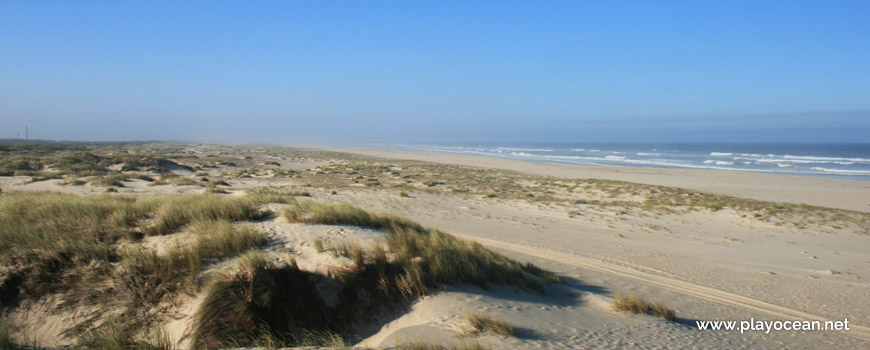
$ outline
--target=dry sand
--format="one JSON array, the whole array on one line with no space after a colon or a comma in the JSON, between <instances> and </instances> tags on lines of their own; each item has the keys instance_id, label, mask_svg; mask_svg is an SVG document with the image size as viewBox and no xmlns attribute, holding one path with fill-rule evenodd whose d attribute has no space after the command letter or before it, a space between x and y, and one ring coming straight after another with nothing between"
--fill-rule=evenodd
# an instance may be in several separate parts
<instances>
[{"instance_id":1,"label":"dry sand","mask_svg":"<svg viewBox=\"0 0 870 350\"><path fill-rule=\"evenodd\" d=\"M637 209L620 212L594 205L568 215L570 209L559 205L480 196L410 190L410 197L399 197L396 190L345 186L332 195L329 187L306 188L317 201L348 202L360 207L395 213L482 244L515 259L531 262L567 277L568 285L550 285L544 297L501 287L485 290L469 287L443 288L415 303L407 313L385 318L360 332L359 346L380 348L411 341L450 344L477 341L494 349L619 348L868 348L870 344L870 239L864 232L822 231L758 221L727 208L716 212L652 213ZM737 172L573 166L465 156L373 150L341 149L341 151L397 159L411 159L513 170L530 174L571 178L601 178L680 187L758 199L809 204L869 212L870 182ZM268 234L276 259L280 259L279 247L295 251L301 269L323 272L341 262L312 248L312 237L369 241L380 239L376 231L344 226L308 226L289 224L277 218L255 224ZM850 320L850 331L748 331L698 331L694 325L697 320ZM678 318L676 323L645 315L629 315L611 310L610 299L615 292L634 293L676 309ZM465 314L485 313L518 326L517 337L465 336ZM6 177L3 190L61 190L87 194L94 190L87 186L62 187L50 181L30 184ZM255 178L229 180L234 189L280 185L303 186L294 180L270 181ZM129 186L134 193L166 193L203 191L193 186ZM167 325L177 344L186 345L182 335L189 331L189 317ZM22 310L12 318L25 325L40 319ZM191 313L196 301L190 300L178 309Z\"/></svg>"}]
</instances>

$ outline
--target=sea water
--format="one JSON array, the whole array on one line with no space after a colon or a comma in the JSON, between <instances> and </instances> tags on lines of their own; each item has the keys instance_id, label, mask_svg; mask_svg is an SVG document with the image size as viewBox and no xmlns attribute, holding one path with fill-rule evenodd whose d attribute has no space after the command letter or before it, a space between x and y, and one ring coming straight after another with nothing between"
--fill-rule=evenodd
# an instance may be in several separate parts
<instances>
[{"instance_id":1,"label":"sea water","mask_svg":"<svg viewBox=\"0 0 870 350\"><path fill-rule=\"evenodd\" d=\"M474 144L404 144L379 145L392 149L473 155L555 163L591 165L730 170L844 178L870 181L870 144L823 144L779 143L775 144L753 143L496 143Z\"/></svg>"}]
</instances>

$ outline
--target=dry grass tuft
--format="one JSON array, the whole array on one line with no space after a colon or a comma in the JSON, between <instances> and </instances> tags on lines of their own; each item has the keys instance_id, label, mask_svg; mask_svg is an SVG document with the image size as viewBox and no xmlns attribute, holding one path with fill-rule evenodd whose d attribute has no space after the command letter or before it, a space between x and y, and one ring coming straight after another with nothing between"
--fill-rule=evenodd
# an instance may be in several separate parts
<instances>
[{"instance_id":1,"label":"dry grass tuft","mask_svg":"<svg viewBox=\"0 0 870 350\"><path fill-rule=\"evenodd\" d=\"M326 249L325 240L321 237L315 237L313 241L314 246L317 252L320 253L324 252Z\"/></svg>"},{"instance_id":2,"label":"dry grass tuft","mask_svg":"<svg viewBox=\"0 0 870 350\"><path fill-rule=\"evenodd\" d=\"M276 331L280 331L279 335L271 339L285 339L288 344L280 344L283 346L292 345L294 337L303 337L306 331L322 331L330 328L328 309L315 291L308 273L298 269L294 264L279 267L268 261L261 254L248 253L237 259L235 266L212 278L205 290L203 304L197 312L194 321L196 344L206 348L216 348L232 346L246 346L256 343L260 333L272 334Z\"/></svg>"},{"instance_id":3,"label":"dry grass tuft","mask_svg":"<svg viewBox=\"0 0 870 350\"><path fill-rule=\"evenodd\" d=\"M252 248L265 245L267 241L265 234L246 224L236 228L230 221L223 220L218 221L203 221L197 222L191 227L191 231L197 235L197 241L196 248L201 259L205 260L214 259L220 259L237 255Z\"/></svg>"},{"instance_id":4,"label":"dry grass tuft","mask_svg":"<svg viewBox=\"0 0 870 350\"><path fill-rule=\"evenodd\" d=\"M24 277L21 287L23 293L36 297L62 286L74 285L81 276L72 276L66 273L90 264L118 260L114 248L117 241L135 239L137 222L147 216L147 211L139 206L134 199L117 196L98 195L85 197L44 192L3 193L0 197L0 240L5 246L0 252L0 265L13 268Z\"/></svg>"},{"instance_id":5,"label":"dry grass tuft","mask_svg":"<svg viewBox=\"0 0 870 350\"><path fill-rule=\"evenodd\" d=\"M468 334L472 334L491 333L507 337L511 337L515 336L515 329L511 324L497 319L492 316L478 313L464 316L470 327Z\"/></svg>"},{"instance_id":6,"label":"dry grass tuft","mask_svg":"<svg viewBox=\"0 0 870 350\"><path fill-rule=\"evenodd\" d=\"M156 332L145 336L149 339L136 339L142 337L137 337L134 330L129 327L124 325L117 318L110 318L98 328L87 332L78 338L78 343L76 348L81 349L113 350L122 349L145 350L168 350L172 349L171 343L162 332Z\"/></svg>"},{"instance_id":7,"label":"dry grass tuft","mask_svg":"<svg viewBox=\"0 0 870 350\"><path fill-rule=\"evenodd\" d=\"M235 198L207 195L141 198L103 195L79 196L45 192L16 192L0 195L0 241L4 242L6 249L0 250L0 265L12 268L9 276L22 276L22 281L14 289L29 297L38 297L44 293L77 285L89 274L96 273L111 277L111 269L96 270L92 267L125 260L135 275L157 273L151 277L163 280L162 268L178 269L174 274L190 275L197 266L191 259L198 261L233 255L250 247L263 244L266 240L249 228L233 229L228 222L259 217L257 201L247 197ZM200 244L194 248L178 249L169 257L158 257L149 252L119 251L120 243L137 241L144 234L166 234L195 221L193 228L210 239L200 239ZM162 284L149 283L154 287ZM132 281L121 279L126 284Z\"/></svg>"},{"instance_id":8,"label":"dry grass tuft","mask_svg":"<svg viewBox=\"0 0 870 350\"><path fill-rule=\"evenodd\" d=\"M0 350L10 350L14 348L14 345L11 338L11 327L5 314L1 314L0 317Z\"/></svg>"},{"instance_id":9,"label":"dry grass tuft","mask_svg":"<svg viewBox=\"0 0 870 350\"><path fill-rule=\"evenodd\" d=\"M343 240L333 244L331 248L336 256L342 256L351 259L356 267L360 267L364 265L365 261L365 250L357 241Z\"/></svg>"},{"instance_id":10,"label":"dry grass tuft","mask_svg":"<svg viewBox=\"0 0 870 350\"><path fill-rule=\"evenodd\" d=\"M252 248L264 245L266 241L265 235L249 226L235 227L227 221L202 221L194 224L191 229L197 238L193 244L184 246L178 245L162 256L153 251L142 248L134 248L123 253L122 268L117 274L115 281L119 288L133 304L156 304L164 295L173 293L190 286L194 278L199 275L203 265L210 260L232 257Z\"/></svg>"},{"instance_id":11,"label":"dry grass tuft","mask_svg":"<svg viewBox=\"0 0 870 350\"><path fill-rule=\"evenodd\" d=\"M386 230L392 227L413 229L423 231L423 226L398 216L387 214L373 214L357 208L345 203L331 204L326 204L315 202L311 200L301 200L293 203L284 210L283 214L290 222L310 224L341 224L365 227L370 227L375 229Z\"/></svg>"},{"instance_id":12,"label":"dry grass tuft","mask_svg":"<svg viewBox=\"0 0 870 350\"><path fill-rule=\"evenodd\" d=\"M650 314L659 316L669 321L676 321L675 311L666 307L660 303L653 304L634 294L632 294L627 297L623 296L621 293L617 293L613 298L612 307L615 310L633 313Z\"/></svg>"},{"instance_id":13,"label":"dry grass tuft","mask_svg":"<svg viewBox=\"0 0 870 350\"><path fill-rule=\"evenodd\" d=\"M227 197L214 194L205 194L201 195L195 195L164 197L151 200L153 207L154 225L148 229L147 235L161 235L170 233L194 221L204 221L225 220L236 221L257 219L261 216L257 209L261 203L253 198L243 197Z\"/></svg>"},{"instance_id":14,"label":"dry grass tuft","mask_svg":"<svg viewBox=\"0 0 870 350\"><path fill-rule=\"evenodd\" d=\"M261 187L252 189L246 190L247 197L256 202L261 203L281 203L288 204L293 203L296 201L295 197L311 197L310 193L305 191L301 191L283 188Z\"/></svg>"},{"instance_id":15,"label":"dry grass tuft","mask_svg":"<svg viewBox=\"0 0 870 350\"><path fill-rule=\"evenodd\" d=\"M180 290L201 271L202 261L194 248L178 246L167 255L162 256L151 250L143 248L134 248L123 253L122 265L123 269L116 272L115 283L118 290L127 298L131 305L152 305L157 303L164 295L173 293Z\"/></svg>"}]
</instances>

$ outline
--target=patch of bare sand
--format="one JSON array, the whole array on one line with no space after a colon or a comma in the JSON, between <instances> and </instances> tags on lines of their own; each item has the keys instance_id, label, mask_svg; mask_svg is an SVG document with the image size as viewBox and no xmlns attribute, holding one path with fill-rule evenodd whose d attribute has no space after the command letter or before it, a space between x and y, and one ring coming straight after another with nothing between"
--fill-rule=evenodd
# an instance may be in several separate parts
<instances>
[{"instance_id":1,"label":"patch of bare sand","mask_svg":"<svg viewBox=\"0 0 870 350\"><path fill-rule=\"evenodd\" d=\"M846 318L862 329L847 340L839 339L836 333L810 332L792 333L786 332L773 336L758 333L741 335L742 345L753 348L788 346L810 348L824 344L850 342L866 344L870 319L865 308L855 308L854 305L870 305L870 287L863 277L870 275L870 265L866 258L869 236L845 232L824 233L771 224L745 218L730 210L649 215L639 213L618 215L609 210L592 207L580 211L579 215L569 216L564 208L503 199L487 199L423 193L413 193L414 198L384 198L369 191L346 191L337 200L351 202L361 206L402 214L420 222L480 242L509 256L534 263L569 276L582 276L583 283L604 288L609 292L622 291L636 292L676 308L680 316L692 320L804 319L839 320ZM615 268L595 269L596 265L572 263L558 257L562 255ZM682 282L701 287L696 293L686 293L680 288L668 288L670 282L676 287ZM716 296L720 291L728 294L729 301ZM763 306L751 307L756 300ZM667 282L654 282L659 277Z\"/></svg>"}]
</instances>

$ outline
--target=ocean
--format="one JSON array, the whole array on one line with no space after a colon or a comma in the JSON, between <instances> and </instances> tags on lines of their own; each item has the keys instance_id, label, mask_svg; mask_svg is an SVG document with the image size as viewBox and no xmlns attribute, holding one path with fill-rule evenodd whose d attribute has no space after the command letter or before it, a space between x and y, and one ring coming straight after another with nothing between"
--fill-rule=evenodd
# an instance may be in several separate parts
<instances>
[{"instance_id":1,"label":"ocean","mask_svg":"<svg viewBox=\"0 0 870 350\"><path fill-rule=\"evenodd\" d=\"M870 143L836 144L734 143L499 143L463 144L404 144L378 145L378 146L399 150L462 154L556 163L608 166L618 166L729 170L840 178L870 181Z\"/></svg>"}]
</instances>

